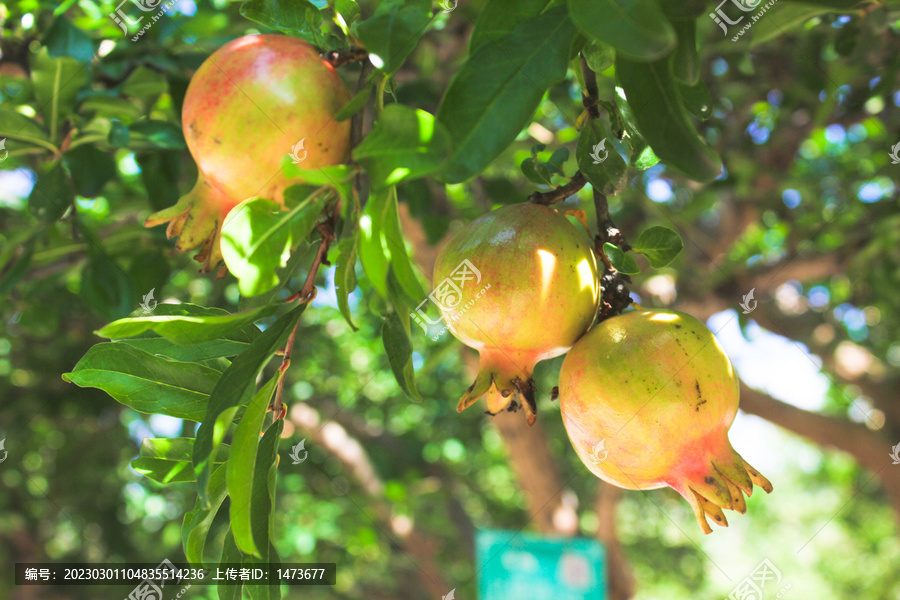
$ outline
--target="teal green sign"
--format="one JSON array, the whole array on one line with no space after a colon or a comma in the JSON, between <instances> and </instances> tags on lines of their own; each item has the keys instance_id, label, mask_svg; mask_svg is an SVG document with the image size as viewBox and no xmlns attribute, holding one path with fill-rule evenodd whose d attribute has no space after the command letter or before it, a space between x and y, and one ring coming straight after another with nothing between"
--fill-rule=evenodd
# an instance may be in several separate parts
<instances>
[{"instance_id":1,"label":"teal green sign","mask_svg":"<svg viewBox=\"0 0 900 600\"><path fill-rule=\"evenodd\" d=\"M476 553L479 600L602 600L606 599L604 548L595 540L580 538L549 538L512 531L483 529L476 533Z\"/></svg>"}]
</instances>

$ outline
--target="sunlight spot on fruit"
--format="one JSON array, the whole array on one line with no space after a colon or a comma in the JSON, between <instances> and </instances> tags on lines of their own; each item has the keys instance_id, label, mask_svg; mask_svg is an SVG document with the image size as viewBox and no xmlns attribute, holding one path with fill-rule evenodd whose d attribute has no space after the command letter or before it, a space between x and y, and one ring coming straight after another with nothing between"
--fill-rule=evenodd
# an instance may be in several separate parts
<instances>
[{"instance_id":1,"label":"sunlight spot on fruit","mask_svg":"<svg viewBox=\"0 0 900 600\"><path fill-rule=\"evenodd\" d=\"M620 327L615 327L610 331L610 335L614 342L618 343L625 339L626 335L625 329Z\"/></svg>"},{"instance_id":2,"label":"sunlight spot on fruit","mask_svg":"<svg viewBox=\"0 0 900 600\"><path fill-rule=\"evenodd\" d=\"M243 48L249 46L260 45L263 41L261 36L246 36L233 43L231 47L231 51Z\"/></svg>"},{"instance_id":3,"label":"sunlight spot on fruit","mask_svg":"<svg viewBox=\"0 0 900 600\"><path fill-rule=\"evenodd\" d=\"M595 288L596 293L596 277L591 267L591 263L586 259L584 259L577 264L576 269L581 290Z\"/></svg>"},{"instance_id":4,"label":"sunlight spot on fruit","mask_svg":"<svg viewBox=\"0 0 900 600\"><path fill-rule=\"evenodd\" d=\"M556 264L556 257L549 251L539 249L537 252L541 262L542 283L541 286L541 301L545 301L549 293Z\"/></svg>"},{"instance_id":5,"label":"sunlight spot on fruit","mask_svg":"<svg viewBox=\"0 0 900 600\"><path fill-rule=\"evenodd\" d=\"M378 55L369 53L369 59L372 64L375 68L381 69L384 65L383 61Z\"/></svg>"},{"instance_id":6,"label":"sunlight spot on fruit","mask_svg":"<svg viewBox=\"0 0 900 600\"><path fill-rule=\"evenodd\" d=\"M671 322L678 320L679 316L674 314L660 313L651 317L650 321Z\"/></svg>"}]
</instances>

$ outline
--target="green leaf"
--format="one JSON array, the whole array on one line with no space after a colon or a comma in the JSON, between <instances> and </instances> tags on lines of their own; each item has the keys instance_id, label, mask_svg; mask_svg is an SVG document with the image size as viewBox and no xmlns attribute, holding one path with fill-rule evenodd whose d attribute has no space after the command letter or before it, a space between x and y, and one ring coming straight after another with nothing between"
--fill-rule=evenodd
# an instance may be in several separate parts
<instances>
[{"instance_id":1,"label":"green leaf","mask_svg":"<svg viewBox=\"0 0 900 600\"><path fill-rule=\"evenodd\" d=\"M538 16L550 4L550 0L489 0L481 11L472 30L469 40L469 54L474 54L479 48L488 43L501 40L510 33L521 23L526 20Z\"/></svg>"},{"instance_id":2,"label":"green leaf","mask_svg":"<svg viewBox=\"0 0 900 600\"><path fill-rule=\"evenodd\" d=\"M45 124L50 122L51 138L55 138L60 121L73 111L77 92L87 82L88 72L85 64L80 63L77 59L69 57L51 58L46 48L42 48L36 56L32 73L32 82L34 86L34 91L39 107L39 111L44 117Z\"/></svg>"},{"instance_id":3,"label":"green leaf","mask_svg":"<svg viewBox=\"0 0 900 600\"><path fill-rule=\"evenodd\" d=\"M436 171L447 157L451 149L449 135L444 127L428 112L392 103L386 107L375 123L371 131L353 152L353 159L365 167L369 175L372 188L378 190L411 179L418 178Z\"/></svg>"},{"instance_id":4,"label":"green leaf","mask_svg":"<svg viewBox=\"0 0 900 600\"><path fill-rule=\"evenodd\" d=\"M107 183L117 177L118 173L114 159L109 153L100 151L93 145L86 144L70 150L64 154L63 159L71 175L75 190L78 195L87 198L93 198L99 195Z\"/></svg>"},{"instance_id":5,"label":"green leaf","mask_svg":"<svg viewBox=\"0 0 900 600\"><path fill-rule=\"evenodd\" d=\"M134 292L131 280L113 259L100 249L95 248L89 253L89 258L81 274L79 294L87 305L94 309L106 319L114 319L130 313L134 305Z\"/></svg>"},{"instance_id":6,"label":"green leaf","mask_svg":"<svg viewBox=\"0 0 900 600\"><path fill-rule=\"evenodd\" d=\"M206 503L210 461L214 459L216 449L224 435L223 424L230 422L229 413L245 403L249 398L259 374L277 350L283 347L308 304L304 302L281 317L256 338L248 349L234 359L231 365L222 375L211 394L205 417L197 433L193 456L194 467L201 499Z\"/></svg>"},{"instance_id":7,"label":"green leaf","mask_svg":"<svg viewBox=\"0 0 900 600\"><path fill-rule=\"evenodd\" d=\"M759 20L754 23L751 30L752 40L751 45L756 45L773 39L798 27L813 17L844 8L848 9L859 2L837 2L832 4L843 5L849 4L852 6L836 6L821 2L795 2L788 4L776 4L769 8ZM727 36L735 36L746 21L729 28ZM749 17L752 13L740 13Z\"/></svg>"},{"instance_id":8,"label":"green leaf","mask_svg":"<svg viewBox=\"0 0 900 600\"><path fill-rule=\"evenodd\" d=\"M547 88L564 78L568 64L570 47L575 36L575 27L569 19L565 7L557 7L524 22L502 38L485 43L469 56L448 87L438 112L438 120L445 125L454 144L454 150L442 172L443 179L450 183L459 183L478 173L504 151L530 121Z\"/></svg>"},{"instance_id":9,"label":"green leaf","mask_svg":"<svg viewBox=\"0 0 900 600\"><path fill-rule=\"evenodd\" d=\"M189 304L158 304L151 315L125 318L110 323L95 333L101 337L115 339L135 337L147 331L152 331L165 338L179 344L196 344L221 338L239 330L249 331L248 325L259 319L271 315L278 307L274 305L264 306L236 313L230 313L221 309L209 309Z\"/></svg>"},{"instance_id":10,"label":"green leaf","mask_svg":"<svg viewBox=\"0 0 900 600\"><path fill-rule=\"evenodd\" d=\"M523 161L520 168L523 174L532 182L541 185L551 185L551 175L545 164L533 157L529 157Z\"/></svg>"},{"instance_id":11,"label":"green leaf","mask_svg":"<svg viewBox=\"0 0 900 600\"><path fill-rule=\"evenodd\" d=\"M613 267L618 271L625 274L638 274L640 270L633 256L629 253L624 252L619 248L608 242L603 245L603 250Z\"/></svg>"},{"instance_id":12,"label":"green leaf","mask_svg":"<svg viewBox=\"0 0 900 600\"><path fill-rule=\"evenodd\" d=\"M221 250L225 263L238 280L239 291L244 296L254 296L267 292L279 284L277 269L286 266L292 248L308 236L313 229L325 205L325 195L321 193L309 196L288 211L283 211L279 204L265 198L252 198L241 203L230 212L222 227Z\"/></svg>"},{"instance_id":13,"label":"green leaf","mask_svg":"<svg viewBox=\"0 0 900 600\"><path fill-rule=\"evenodd\" d=\"M357 288L357 281L355 270L359 240L359 231L355 227L352 234L344 238L338 243L335 257L333 261L336 266L335 273L335 285L339 310L348 324L355 331L359 330L352 321L352 316L349 305L349 294Z\"/></svg>"},{"instance_id":14,"label":"green leaf","mask_svg":"<svg viewBox=\"0 0 900 600\"><path fill-rule=\"evenodd\" d=\"M394 74L400 67L416 46L431 19L431 15L429 3L413 1L404 3L388 2L380 4L372 17L358 23L356 29L357 37L364 45L371 55L377 56L384 63L380 68L388 75Z\"/></svg>"},{"instance_id":15,"label":"green leaf","mask_svg":"<svg viewBox=\"0 0 900 600\"><path fill-rule=\"evenodd\" d=\"M637 241L633 246L634 251L645 255L652 267L659 268L668 265L683 250L683 241L678 233L668 228L660 226L653 226L642 232Z\"/></svg>"},{"instance_id":16,"label":"green leaf","mask_svg":"<svg viewBox=\"0 0 900 600\"><path fill-rule=\"evenodd\" d=\"M656 0L568 0L570 19L590 38L609 44L619 52L638 60L650 61L659 59L667 55L675 48L676 42L675 32Z\"/></svg>"},{"instance_id":17,"label":"green leaf","mask_svg":"<svg viewBox=\"0 0 900 600\"><path fill-rule=\"evenodd\" d=\"M200 422L206 413L209 396L222 374L215 370L195 363L180 362L153 355L126 344L114 343L100 343L91 347L70 372L62 375L62 379L81 387L93 387L103 390L117 401L141 413L160 414Z\"/></svg>"},{"instance_id":18,"label":"green leaf","mask_svg":"<svg viewBox=\"0 0 900 600\"><path fill-rule=\"evenodd\" d=\"M191 454L194 442L194 438L144 438L141 445L139 458L133 460L130 465L134 470L151 479L163 484L194 481L194 475L191 463ZM217 456L214 467L227 461L230 455L230 446L223 444L220 448L221 452Z\"/></svg>"},{"instance_id":19,"label":"green leaf","mask_svg":"<svg viewBox=\"0 0 900 600\"><path fill-rule=\"evenodd\" d=\"M358 92L336 113L334 117L336 121L343 121L349 119L362 109L366 104L372 93L372 87L368 84Z\"/></svg>"},{"instance_id":20,"label":"green leaf","mask_svg":"<svg viewBox=\"0 0 900 600\"><path fill-rule=\"evenodd\" d=\"M46 146L40 142L48 142L48 135L41 125L34 120L18 112L8 109L0 109L0 137L18 140L36 146Z\"/></svg>"},{"instance_id":21,"label":"green leaf","mask_svg":"<svg viewBox=\"0 0 900 600\"><path fill-rule=\"evenodd\" d=\"M115 97L96 95L89 96L81 103L79 112L83 114L90 114L96 117L100 117L130 121L135 120L143 116L144 112L142 108L132 99L119 96ZM72 141L78 141L77 135Z\"/></svg>"},{"instance_id":22,"label":"green leaf","mask_svg":"<svg viewBox=\"0 0 900 600\"><path fill-rule=\"evenodd\" d=\"M220 563L227 563L236 564L242 561L243 556L235 542L233 533L230 528L225 535ZM243 583L232 581L230 582L217 584L217 588L216 593L219 600L241 600L243 597Z\"/></svg>"},{"instance_id":23,"label":"green leaf","mask_svg":"<svg viewBox=\"0 0 900 600\"><path fill-rule=\"evenodd\" d=\"M260 552L254 542L251 524L251 501L253 497L253 490L248 483L254 481L254 472L257 461L257 453L260 442L260 432L270 400L278 383L282 378L285 372L280 372L256 393L247 406L233 436L231 455L227 462L226 479L228 493L231 498L230 509L231 528L237 545L242 552L259 556Z\"/></svg>"},{"instance_id":24,"label":"green leaf","mask_svg":"<svg viewBox=\"0 0 900 600\"><path fill-rule=\"evenodd\" d=\"M545 163L548 169L559 175L564 176L563 165L569 158L570 153L568 149L563 147L554 151L549 160Z\"/></svg>"},{"instance_id":25,"label":"green leaf","mask_svg":"<svg viewBox=\"0 0 900 600\"><path fill-rule=\"evenodd\" d=\"M52 223L59 219L74 202L74 191L61 163L57 161L41 167L45 170L39 174L36 182L28 198L29 209L33 215L46 223Z\"/></svg>"},{"instance_id":26,"label":"green leaf","mask_svg":"<svg viewBox=\"0 0 900 600\"><path fill-rule=\"evenodd\" d=\"M695 19L703 15L707 12L708 0L659 0L663 12L672 19Z\"/></svg>"},{"instance_id":27,"label":"green leaf","mask_svg":"<svg viewBox=\"0 0 900 600\"><path fill-rule=\"evenodd\" d=\"M281 586L277 585L268 585L257 583L251 581L246 584L245 588L249 596L250 600L282 600ZM276 568L282 563L274 544L270 543L268 549L268 554L261 558L257 558L252 556L245 556L243 560L242 565L248 568L272 566Z\"/></svg>"},{"instance_id":28,"label":"green leaf","mask_svg":"<svg viewBox=\"0 0 900 600\"><path fill-rule=\"evenodd\" d=\"M122 340L118 343L126 344L148 353L183 362L195 362L208 361L218 358L236 356L248 347L250 342L227 339L220 339L188 345L177 344L162 337L153 337L149 338L135 338Z\"/></svg>"},{"instance_id":29,"label":"green leaf","mask_svg":"<svg viewBox=\"0 0 900 600\"><path fill-rule=\"evenodd\" d=\"M688 86L680 81L675 82L678 92L688 111L697 118L701 120L706 120L711 117L713 101L706 85L703 81L698 79L698 83L692 86Z\"/></svg>"},{"instance_id":30,"label":"green leaf","mask_svg":"<svg viewBox=\"0 0 900 600\"><path fill-rule=\"evenodd\" d=\"M156 151L136 154L136 161L141 169L141 179L147 192L151 207L157 210L161 210L175 204L181 196L178 186L181 171L182 155L177 152Z\"/></svg>"},{"instance_id":31,"label":"green leaf","mask_svg":"<svg viewBox=\"0 0 900 600\"><path fill-rule=\"evenodd\" d=\"M204 502L198 497L192 510L185 514L182 526L182 538L185 556L191 564L199 567L203 565L203 555L210 527L226 496L226 488L225 477L226 467L223 463L212 470L209 482L208 504ZM225 586L237 588L240 592L240 586ZM236 559L229 562L237 562Z\"/></svg>"},{"instance_id":32,"label":"green leaf","mask_svg":"<svg viewBox=\"0 0 900 600\"><path fill-rule=\"evenodd\" d=\"M107 140L110 145L114 147L124 147L128 145L130 140L130 132L129 128L119 121L113 120L110 124L110 128Z\"/></svg>"},{"instance_id":33,"label":"green leaf","mask_svg":"<svg viewBox=\"0 0 900 600\"><path fill-rule=\"evenodd\" d=\"M168 82L165 76L161 73L143 66L140 66L132 72L122 84L121 90L124 95L141 98L148 97L152 99L168 91Z\"/></svg>"},{"instance_id":34,"label":"green leaf","mask_svg":"<svg viewBox=\"0 0 900 600\"><path fill-rule=\"evenodd\" d=\"M645 170L657 164L659 159L643 138L637 138L632 145L632 150L631 165L638 169Z\"/></svg>"},{"instance_id":35,"label":"green leaf","mask_svg":"<svg viewBox=\"0 0 900 600\"><path fill-rule=\"evenodd\" d=\"M692 125L687 112L675 85L669 59L650 63L636 62L617 56L616 72L642 135L660 159L695 180L703 182L714 180L720 173L722 168L721 161L716 153L706 145Z\"/></svg>"},{"instance_id":36,"label":"green leaf","mask_svg":"<svg viewBox=\"0 0 900 600\"><path fill-rule=\"evenodd\" d=\"M697 85L700 80L700 66L697 52L696 29L696 21L692 19L674 20L672 24L677 34L677 44L673 58L673 65L675 77L681 82L689 86Z\"/></svg>"},{"instance_id":37,"label":"green leaf","mask_svg":"<svg viewBox=\"0 0 900 600\"><path fill-rule=\"evenodd\" d=\"M313 11L318 12L318 8L311 2L304 0L247 0L241 5L240 12L242 16L277 31L288 34L304 34L300 37L305 37L311 33L312 29L307 19L307 11Z\"/></svg>"},{"instance_id":38,"label":"green leaf","mask_svg":"<svg viewBox=\"0 0 900 600\"><path fill-rule=\"evenodd\" d=\"M290 187L285 190L285 201L287 206L294 206L308 197L309 186L326 186L337 192L345 203L352 197L353 182L352 177L358 172L358 167L347 165L338 165L322 167L310 170L303 169L286 159L282 167L282 173L289 179L297 179L305 183Z\"/></svg>"},{"instance_id":39,"label":"green leaf","mask_svg":"<svg viewBox=\"0 0 900 600\"><path fill-rule=\"evenodd\" d=\"M408 301L414 305L427 295L416 277L412 261L407 252L400 224L396 192L394 186L383 190L373 191L369 198L360 220L361 235L360 240L360 258L368 279L382 297L388 298L389 294L387 285L389 268L392 268Z\"/></svg>"},{"instance_id":40,"label":"green leaf","mask_svg":"<svg viewBox=\"0 0 900 600\"><path fill-rule=\"evenodd\" d=\"M382 331L383 344L396 380L406 395L415 400L422 402L422 398L417 389L415 382L414 370L412 362L412 345L410 340L408 315L404 312L392 311L385 320Z\"/></svg>"},{"instance_id":41,"label":"green leaf","mask_svg":"<svg viewBox=\"0 0 900 600\"><path fill-rule=\"evenodd\" d=\"M47 49L50 57L54 58L65 57L71 57L83 63L90 61L94 54L93 42L82 30L74 26L66 19L60 16L53 20L43 37L42 43Z\"/></svg>"},{"instance_id":42,"label":"green leaf","mask_svg":"<svg viewBox=\"0 0 900 600\"><path fill-rule=\"evenodd\" d=\"M258 450L252 483L251 520L251 528L254 542L256 546L264 551L272 549L271 539L274 534L274 518L278 453L278 446L283 431L284 421L280 418L268 428L258 443ZM261 552L258 558L265 559L266 555ZM279 560L276 552L275 559Z\"/></svg>"},{"instance_id":43,"label":"green leaf","mask_svg":"<svg viewBox=\"0 0 900 600\"><path fill-rule=\"evenodd\" d=\"M144 147L166 149L187 149L186 143L180 126L169 122L151 119L135 123L129 127L129 144Z\"/></svg>"},{"instance_id":44,"label":"green leaf","mask_svg":"<svg viewBox=\"0 0 900 600\"><path fill-rule=\"evenodd\" d=\"M617 194L625 185L627 166L625 162L612 145L611 138L599 120L590 118L585 124L578 141L576 151L576 158L580 169L595 190L608 196Z\"/></svg>"},{"instance_id":45,"label":"green leaf","mask_svg":"<svg viewBox=\"0 0 900 600\"><path fill-rule=\"evenodd\" d=\"M615 52L612 46L598 40L590 40L581 51L589 68L596 73L604 71L614 64L615 56Z\"/></svg>"}]
</instances>

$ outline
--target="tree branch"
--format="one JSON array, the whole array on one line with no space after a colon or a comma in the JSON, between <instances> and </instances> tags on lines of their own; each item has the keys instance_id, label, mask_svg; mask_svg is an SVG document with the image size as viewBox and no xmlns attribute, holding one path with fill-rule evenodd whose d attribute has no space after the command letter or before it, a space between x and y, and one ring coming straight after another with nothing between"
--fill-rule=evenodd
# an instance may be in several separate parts
<instances>
[{"instance_id":1,"label":"tree branch","mask_svg":"<svg viewBox=\"0 0 900 600\"><path fill-rule=\"evenodd\" d=\"M372 500L371 508L384 527L391 529L393 541L398 542L404 554L414 568L429 597L440 597L446 594L451 588L443 576L437 562L438 542L420 530L415 524L401 521L393 514L392 505L384 495L384 486L364 447L354 438L349 435L344 427L333 420L323 424L319 412L306 403L293 404L290 414L291 422L303 430L312 442L323 448L339 460L351 477Z\"/></svg>"},{"instance_id":2,"label":"tree branch","mask_svg":"<svg viewBox=\"0 0 900 600\"><path fill-rule=\"evenodd\" d=\"M616 508L624 490L598 479L598 487L595 505L595 512L599 522L596 534L597 539L604 544L606 551L606 560L609 591L609 599L614 600L628 600L634 596L636 587L635 579L617 535L616 526Z\"/></svg>"},{"instance_id":3,"label":"tree branch","mask_svg":"<svg viewBox=\"0 0 900 600\"><path fill-rule=\"evenodd\" d=\"M804 410L774 399L741 383L741 397L740 408L750 414L759 416L820 445L829 447L849 453L863 466L874 472L881 482L896 512L900 516L900 469L892 468L891 451L891 445L873 432L860 425L853 424L844 420Z\"/></svg>"}]
</instances>

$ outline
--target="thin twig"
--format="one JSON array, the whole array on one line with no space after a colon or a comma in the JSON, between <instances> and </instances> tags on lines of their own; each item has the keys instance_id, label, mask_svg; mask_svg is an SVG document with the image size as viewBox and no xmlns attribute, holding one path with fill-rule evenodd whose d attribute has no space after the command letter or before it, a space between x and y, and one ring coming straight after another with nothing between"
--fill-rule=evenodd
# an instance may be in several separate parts
<instances>
[{"instance_id":1,"label":"thin twig","mask_svg":"<svg viewBox=\"0 0 900 600\"><path fill-rule=\"evenodd\" d=\"M566 199L581 190L587 183L585 176L578 170L568 183L548 192L534 192L528 197L528 201L534 203L544 205L549 205Z\"/></svg>"},{"instance_id":2,"label":"thin twig","mask_svg":"<svg viewBox=\"0 0 900 600\"><path fill-rule=\"evenodd\" d=\"M632 303L628 286L631 282L630 276L615 270L602 248L607 242L617 246L624 252L631 249L624 236L613 221L610 214L606 195L594 188L593 197L597 222L597 234L595 238L595 252L602 261L604 269L600 277L601 289L601 299L598 315L599 321L618 315ZM585 88L582 95L584 107L588 112L591 119L599 117L599 94L596 75L588 66L582 54L581 65Z\"/></svg>"},{"instance_id":3,"label":"thin twig","mask_svg":"<svg viewBox=\"0 0 900 600\"><path fill-rule=\"evenodd\" d=\"M328 219L318 226L321 237L317 252L301 291L291 296L285 301L293 301L299 299L301 303L309 302L316 297L315 279L321 265L330 265L327 259L327 253L331 244L335 239L334 230L340 211L341 203L339 199L334 205ZM272 404L270 408L274 414L274 419L280 419L285 417L287 411L282 402L285 377L282 375L277 385ZM282 363L279 369L282 374L287 370L290 365L292 351L299 326L299 320L290 335L282 352L283 358Z\"/></svg>"}]
</instances>

